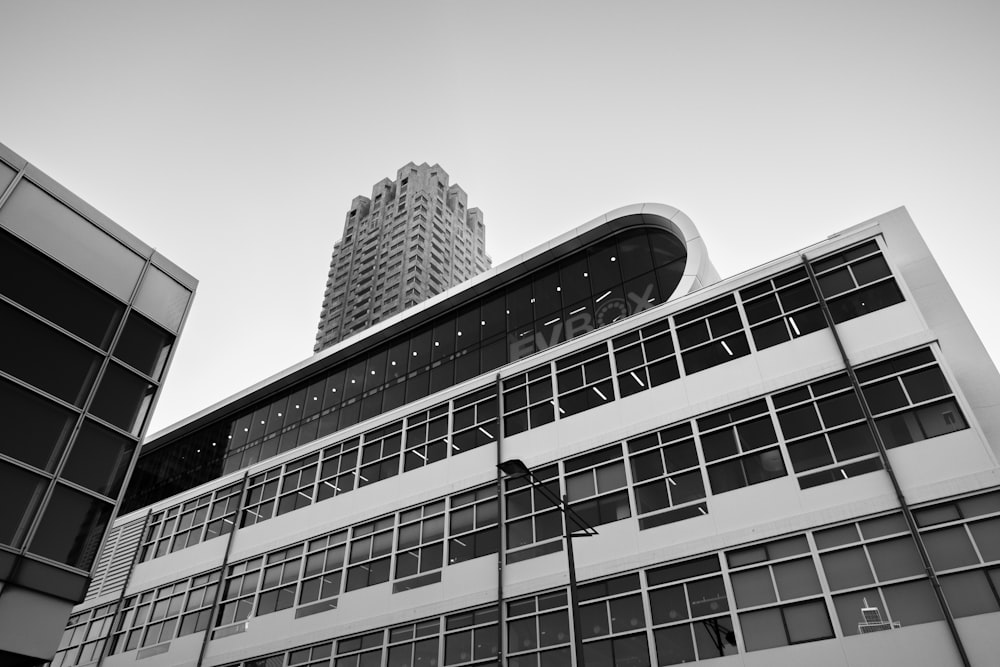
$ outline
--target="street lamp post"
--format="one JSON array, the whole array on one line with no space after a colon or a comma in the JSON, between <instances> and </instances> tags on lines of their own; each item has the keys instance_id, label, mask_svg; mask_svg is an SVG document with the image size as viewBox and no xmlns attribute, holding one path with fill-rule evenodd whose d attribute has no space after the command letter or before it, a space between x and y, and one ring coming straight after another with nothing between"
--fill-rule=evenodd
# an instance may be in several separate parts
<instances>
[{"instance_id":1,"label":"street lamp post","mask_svg":"<svg viewBox=\"0 0 1000 667\"><path fill-rule=\"evenodd\" d=\"M574 643L574 666L583 667L583 650L574 553L572 538L596 536L598 531L569 506L567 495L560 498L550 491L530 470L520 459L512 459L499 464L500 470L510 478L527 477L532 487L538 490L562 514L563 536L567 555L571 614ZM575 529L570 528L570 521L577 525Z\"/></svg>"}]
</instances>

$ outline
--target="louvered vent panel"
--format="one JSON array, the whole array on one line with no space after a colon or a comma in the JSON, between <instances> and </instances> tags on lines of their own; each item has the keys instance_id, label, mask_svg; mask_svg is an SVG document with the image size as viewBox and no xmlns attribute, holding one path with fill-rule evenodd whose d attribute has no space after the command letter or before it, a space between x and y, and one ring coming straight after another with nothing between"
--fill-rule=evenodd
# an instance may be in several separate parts
<instances>
[{"instance_id":1,"label":"louvered vent panel","mask_svg":"<svg viewBox=\"0 0 1000 667\"><path fill-rule=\"evenodd\" d=\"M98 563L84 602L113 593L120 593L125 584L145 523L144 517L112 529L98 559Z\"/></svg>"}]
</instances>

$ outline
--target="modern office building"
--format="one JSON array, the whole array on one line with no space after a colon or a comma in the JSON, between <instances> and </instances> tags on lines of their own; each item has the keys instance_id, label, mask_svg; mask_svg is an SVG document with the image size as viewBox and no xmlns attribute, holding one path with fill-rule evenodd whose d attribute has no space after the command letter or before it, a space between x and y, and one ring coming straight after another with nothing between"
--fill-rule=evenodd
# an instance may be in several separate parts
<instances>
[{"instance_id":1,"label":"modern office building","mask_svg":"<svg viewBox=\"0 0 1000 667\"><path fill-rule=\"evenodd\" d=\"M449 185L449 176L440 166L408 163L398 170L396 180L383 179L373 186L371 198L356 196L345 216L343 237L334 245L314 350L318 352L401 311L440 293L490 268L491 261L485 250L485 225L479 208L468 208L467 195L457 184Z\"/></svg>"},{"instance_id":2,"label":"modern office building","mask_svg":"<svg viewBox=\"0 0 1000 667\"><path fill-rule=\"evenodd\" d=\"M693 222L675 208L645 203L612 211L154 435L145 444L127 506L100 558L102 573L71 617L53 665L262 667L641 666L699 662L719 666L994 665L1000 652L1000 377L905 210L894 210L736 276L719 280ZM574 526L552 498L561 496L598 534L574 540L576 587L571 587L563 531ZM535 477L506 476L522 460Z\"/></svg>"},{"instance_id":3,"label":"modern office building","mask_svg":"<svg viewBox=\"0 0 1000 667\"><path fill-rule=\"evenodd\" d=\"M6 431L0 439L0 665L35 665L52 657L73 606L84 599L100 546L114 516L170 360L170 354L183 324L197 281L4 146L0 144L0 411Z\"/></svg>"}]
</instances>

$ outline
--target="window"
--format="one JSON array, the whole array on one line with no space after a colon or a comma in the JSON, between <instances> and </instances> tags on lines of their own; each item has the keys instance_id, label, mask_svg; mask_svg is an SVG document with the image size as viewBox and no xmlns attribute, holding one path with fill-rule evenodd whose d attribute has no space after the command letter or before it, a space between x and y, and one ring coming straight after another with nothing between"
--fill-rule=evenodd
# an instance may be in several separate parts
<instances>
[{"instance_id":1,"label":"window","mask_svg":"<svg viewBox=\"0 0 1000 667\"><path fill-rule=\"evenodd\" d=\"M347 536L347 531L343 530L309 541L307 546L302 585L300 589L298 604L305 605L320 601L335 600L340 591Z\"/></svg>"},{"instance_id":2,"label":"window","mask_svg":"<svg viewBox=\"0 0 1000 667\"><path fill-rule=\"evenodd\" d=\"M400 512L395 577L399 579L440 569L443 565L445 522L445 500L439 500L420 507Z\"/></svg>"},{"instance_id":3,"label":"window","mask_svg":"<svg viewBox=\"0 0 1000 667\"><path fill-rule=\"evenodd\" d=\"M347 592L389 581L395 519L394 515L367 523L355 526L350 546L349 565L346 588Z\"/></svg>"},{"instance_id":4,"label":"window","mask_svg":"<svg viewBox=\"0 0 1000 667\"><path fill-rule=\"evenodd\" d=\"M552 378L550 366L546 364L527 372L503 380L504 435L508 437L554 421L554 408Z\"/></svg>"},{"instance_id":5,"label":"window","mask_svg":"<svg viewBox=\"0 0 1000 667\"><path fill-rule=\"evenodd\" d=\"M437 667L440 626L440 621L437 617L431 620L397 626L389 629L389 641L387 667Z\"/></svg>"},{"instance_id":6,"label":"window","mask_svg":"<svg viewBox=\"0 0 1000 667\"><path fill-rule=\"evenodd\" d=\"M828 257L811 262L821 290L828 303L834 322L838 324L871 312L902 302L903 297L875 240L863 244Z\"/></svg>"},{"instance_id":7,"label":"window","mask_svg":"<svg viewBox=\"0 0 1000 667\"><path fill-rule=\"evenodd\" d=\"M612 343L614 349L618 386L622 397L628 396L679 378L679 372L668 319L639 330L614 339Z\"/></svg>"},{"instance_id":8,"label":"window","mask_svg":"<svg viewBox=\"0 0 1000 667\"><path fill-rule=\"evenodd\" d=\"M225 626L244 621L251 616L254 606L254 600L260 579L263 557L258 557L229 566L215 623L215 627Z\"/></svg>"},{"instance_id":9,"label":"window","mask_svg":"<svg viewBox=\"0 0 1000 667\"><path fill-rule=\"evenodd\" d=\"M800 535L726 553L736 605L741 612L739 616L747 651L753 651L833 637L833 630L806 536ZM796 601L791 605L761 607L790 601Z\"/></svg>"},{"instance_id":10,"label":"window","mask_svg":"<svg viewBox=\"0 0 1000 667\"><path fill-rule=\"evenodd\" d=\"M572 667L569 622L566 591L561 590L554 592L507 602L507 647L509 667Z\"/></svg>"},{"instance_id":11,"label":"window","mask_svg":"<svg viewBox=\"0 0 1000 667\"><path fill-rule=\"evenodd\" d=\"M525 477L505 479L506 491L505 497L506 507L506 534L509 563L562 549L560 541L563 534L562 515L560 509ZM541 481L554 498L560 498L558 466L554 464L533 472L536 478ZM533 548L518 552L519 548L540 542L549 542L544 549Z\"/></svg>"},{"instance_id":12,"label":"window","mask_svg":"<svg viewBox=\"0 0 1000 667\"><path fill-rule=\"evenodd\" d=\"M630 574L605 581L584 585L579 588L580 611L583 645L583 664L592 667L637 667L650 665L646 633L642 631L646 624L638 574Z\"/></svg>"},{"instance_id":13,"label":"window","mask_svg":"<svg viewBox=\"0 0 1000 667\"><path fill-rule=\"evenodd\" d=\"M246 502L242 517L241 528L272 518L275 506L275 500L279 487L281 468L275 468L254 476L250 478L248 482Z\"/></svg>"},{"instance_id":14,"label":"window","mask_svg":"<svg viewBox=\"0 0 1000 667\"><path fill-rule=\"evenodd\" d=\"M479 489L452 496L449 517L449 540L448 563L453 564L495 553L499 550L498 513L497 491L496 486L490 485Z\"/></svg>"},{"instance_id":15,"label":"window","mask_svg":"<svg viewBox=\"0 0 1000 667\"><path fill-rule=\"evenodd\" d=\"M202 541L228 534L232 529L242 490L242 482L238 482L204 495L180 505L152 515L143 538L139 562L144 562L171 552L197 544Z\"/></svg>"},{"instance_id":16,"label":"window","mask_svg":"<svg viewBox=\"0 0 1000 667\"><path fill-rule=\"evenodd\" d=\"M255 615L260 616L290 608L295 604L296 592L302 563L303 545L299 544L294 546L267 554L264 568L260 594Z\"/></svg>"},{"instance_id":17,"label":"window","mask_svg":"<svg viewBox=\"0 0 1000 667\"><path fill-rule=\"evenodd\" d=\"M827 582L831 590L843 633L847 635L859 634L858 624L863 621L861 608L876 607L885 621L900 622L905 626L942 619L941 613L929 582L923 577L924 569L916 548L901 515L897 513L815 532L814 536ZM902 578L909 581L874 587L885 582L894 582Z\"/></svg>"},{"instance_id":18,"label":"window","mask_svg":"<svg viewBox=\"0 0 1000 667\"><path fill-rule=\"evenodd\" d=\"M646 574L649 587L649 603L654 634L658 665L671 665L735 654L737 650L729 601L717 556L714 555L648 570Z\"/></svg>"},{"instance_id":19,"label":"window","mask_svg":"<svg viewBox=\"0 0 1000 667\"><path fill-rule=\"evenodd\" d=\"M452 447L455 453L460 453L494 442L498 432L497 409L497 394L494 386L454 399Z\"/></svg>"},{"instance_id":20,"label":"window","mask_svg":"<svg viewBox=\"0 0 1000 667\"><path fill-rule=\"evenodd\" d=\"M67 667L74 665L95 662L99 659L112 625L115 604L112 603L74 614L69 618L57 651L50 664L53 667Z\"/></svg>"},{"instance_id":21,"label":"window","mask_svg":"<svg viewBox=\"0 0 1000 667\"><path fill-rule=\"evenodd\" d=\"M611 367L607 343L602 343L556 361L559 412L562 417L567 417L613 401L615 397L613 384L611 380Z\"/></svg>"},{"instance_id":22,"label":"window","mask_svg":"<svg viewBox=\"0 0 1000 667\"><path fill-rule=\"evenodd\" d=\"M706 495L702 471L690 424L684 424L632 439L627 442L632 473L637 513L641 515L654 513L681 505L704 499ZM640 528L652 527L662 523L649 517L640 519ZM706 513L705 503L699 503L700 513Z\"/></svg>"},{"instance_id":23,"label":"window","mask_svg":"<svg viewBox=\"0 0 1000 667\"><path fill-rule=\"evenodd\" d=\"M730 294L698 307L685 311L674 316L680 350L686 373L690 375L749 354L749 346L734 295Z\"/></svg>"},{"instance_id":24,"label":"window","mask_svg":"<svg viewBox=\"0 0 1000 667\"><path fill-rule=\"evenodd\" d=\"M287 660L288 667L329 667L333 645L332 641L314 646L295 650L288 653Z\"/></svg>"},{"instance_id":25,"label":"window","mask_svg":"<svg viewBox=\"0 0 1000 667\"><path fill-rule=\"evenodd\" d=\"M379 630L368 634L337 640L335 667L381 667L382 663L384 636L384 630Z\"/></svg>"},{"instance_id":26,"label":"window","mask_svg":"<svg viewBox=\"0 0 1000 667\"><path fill-rule=\"evenodd\" d=\"M751 402L714 413L695 420L698 426L702 449L708 468L708 474L713 493L718 494L784 476L786 472L767 404L763 398Z\"/></svg>"},{"instance_id":27,"label":"window","mask_svg":"<svg viewBox=\"0 0 1000 667\"><path fill-rule=\"evenodd\" d=\"M404 471L412 470L446 458L448 449L448 404L446 403L427 410L411 415L406 420L406 435L404 459Z\"/></svg>"},{"instance_id":28,"label":"window","mask_svg":"<svg viewBox=\"0 0 1000 667\"><path fill-rule=\"evenodd\" d=\"M314 485L319 465L319 452L312 455L287 464L281 480L281 485L276 514L279 516L291 511L307 506L313 502Z\"/></svg>"},{"instance_id":29,"label":"window","mask_svg":"<svg viewBox=\"0 0 1000 667\"><path fill-rule=\"evenodd\" d=\"M818 471L799 476L800 487L808 488L883 468L874 441L855 392L846 374L842 373L804 386L774 395L780 425L787 441L790 458L795 472ZM881 436L888 448L900 446L968 427L942 373L928 348L888 360L858 367L857 375Z\"/></svg>"},{"instance_id":30,"label":"window","mask_svg":"<svg viewBox=\"0 0 1000 667\"><path fill-rule=\"evenodd\" d=\"M620 444L616 444L597 451L569 459L564 462L566 493L571 508L577 512L590 525L595 526L631 517L626 477L625 465ZM574 524L570 521L570 530L576 530Z\"/></svg>"},{"instance_id":31,"label":"window","mask_svg":"<svg viewBox=\"0 0 1000 667\"><path fill-rule=\"evenodd\" d=\"M762 350L825 328L826 322L805 268L798 268L739 291L757 351Z\"/></svg>"},{"instance_id":32,"label":"window","mask_svg":"<svg viewBox=\"0 0 1000 667\"><path fill-rule=\"evenodd\" d=\"M444 662L445 667L456 666L496 664L488 661L497 657L499 640L496 606L492 605L454 614L445 617ZM482 660L486 662L474 662Z\"/></svg>"},{"instance_id":33,"label":"window","mask_svg":"<svg viewBox=\"0 0 1000 667\"><path fill-rule=\"evenodd\" d=\"M358 479L359 488L378 481L394 476L399 473L402 441L402 421L398 421L384 427L365 433Z\"/></svg>"},{"instance_id":34,"label":"window","mask_svg":"<svg viewBox=\"0 0 1000 667\"><path fill-rule=\"evenodd\" d=\"M333 497L352 490L355 485L355 476L360 438L353 439L334 445L323 450L318 487L317 502Z\"/></svg>"},{"instance_id":35,"label":"window","mask_svg":"<svg viewBox=\"0 0 1000 667\"><path fill-rule=\"evenodd\" d=\"M118 613L111 635L110 654L121 653L170 641L175 636L182 636L206 629L209 624L211 608L215 600L220 574L219 570L200 575L125 598Z\"/></svg>"}]
</instances>

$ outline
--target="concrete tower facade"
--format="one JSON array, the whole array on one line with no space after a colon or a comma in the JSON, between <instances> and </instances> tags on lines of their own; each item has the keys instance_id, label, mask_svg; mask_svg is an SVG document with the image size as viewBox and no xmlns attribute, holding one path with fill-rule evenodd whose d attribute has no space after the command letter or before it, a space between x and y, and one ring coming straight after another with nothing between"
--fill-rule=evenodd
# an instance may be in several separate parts
<instances>
[{"instance_id":1,"label":"concrete tower facade","mask_svg":"<svg viewBox=\"0 0 1000 667\"><path fill-rule=\"evenodd\" d=\"M449 175L438 165L416 165L410 162L399 169L395 180L383 179L373 186L371 197L356 196L345 216L343 237L334 245L314 350L318 352L390 316L433 296L490 268L491 260L485 251L485 228L482 212L476 208L468 208L467 195L457 184L449 184Z\"/></svg>"}]
</instances>

